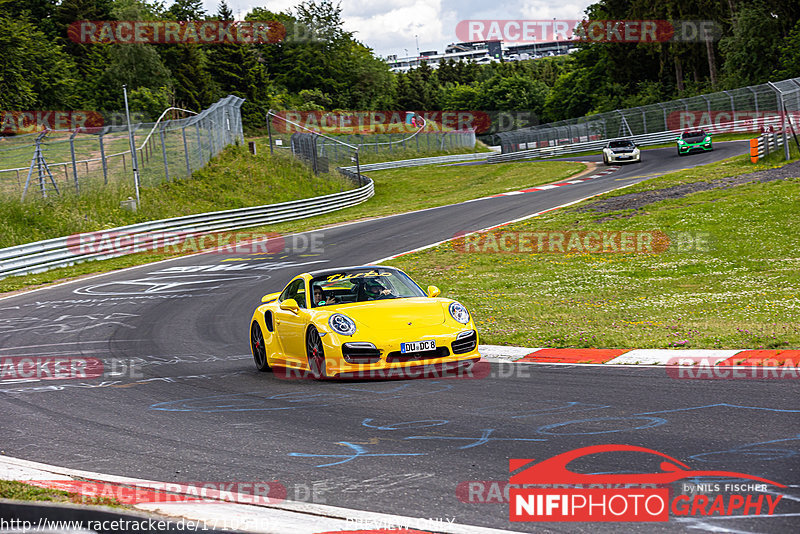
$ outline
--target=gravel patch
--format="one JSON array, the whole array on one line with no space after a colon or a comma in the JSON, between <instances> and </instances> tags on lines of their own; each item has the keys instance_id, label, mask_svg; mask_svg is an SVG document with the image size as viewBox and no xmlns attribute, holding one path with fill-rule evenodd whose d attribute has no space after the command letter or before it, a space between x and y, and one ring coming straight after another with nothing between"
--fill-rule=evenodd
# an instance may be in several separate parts
<instances>
[{"instance_id":1,"label":"gravel patch","mask_svg":"<svg viewBox=\"0 0 800 534\"><path fill-rule=\"evenodd\" d=\"M696 182L677 185L655 190L626 194L606 199L599 200L575 210L579 212L595 211L601 213L606 213L623 210L637 210L649 204L666 200L682 198L694 193L717 189L725 189L751 183L758 182L762 183L800 177L800 160L778 168L764 170L732 177L717 179L707 182ZM614 219L632 217L637 213L630 213L600 218L597 222Z\"/></svg>"}]
</instances>

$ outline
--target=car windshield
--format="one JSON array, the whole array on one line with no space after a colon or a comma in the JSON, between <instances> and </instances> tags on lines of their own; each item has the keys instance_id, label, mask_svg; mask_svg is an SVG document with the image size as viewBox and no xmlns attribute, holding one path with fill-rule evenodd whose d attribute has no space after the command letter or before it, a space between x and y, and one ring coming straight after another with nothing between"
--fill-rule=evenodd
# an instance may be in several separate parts
<instances>
[{"instance_id":1,"label":"car windshield","mask_svg":"<svg viewBox=\"0 0 800 534\"><path fill-rule=\"evenodd\" d=\"M609 143L609 147L612 148L624 148L633 147L634 145L635 144L631 141L627 140L620 140L616 141L612 141Z\"/></svg>"},{"instance_id":2,"label":"car windshield","mask_svg":"<svg viewBox=\"0 0 800 534\"><path fill-rule=\"evenodd\" d=\"M691 131L689 132L684 132L683 137L684 138L706 137L706 134L704 131Z\"/></svg>"},{"instance_id":3,"label":"car windshield","mask_svg":"<svg viewBox=\"0 0 800 534\"><path fill-rule=\"evenodd\" d=\"M389 269L374 268L370 269L351 269L338 272L328 272L312 279L310 285L312 293L312 307L320 307L333 304L342 304L378 300L426 296L425 292L404 273Z\"/></svg>"}]
</instances>

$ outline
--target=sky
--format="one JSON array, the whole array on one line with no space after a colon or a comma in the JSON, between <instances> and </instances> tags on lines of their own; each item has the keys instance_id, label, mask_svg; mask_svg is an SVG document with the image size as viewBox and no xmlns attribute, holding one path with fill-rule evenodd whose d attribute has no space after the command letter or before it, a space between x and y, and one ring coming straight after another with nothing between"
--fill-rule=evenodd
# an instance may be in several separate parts
<instances>
[{"instance_id":1,"label":"sky","mask_svg":"<svg viewBox=\"0 0 800 534\"><path fill-rule=\"evenodd\" d=\"M460 40L456 35L456 25L463 20L552 20L553 18L571 20L582 18L585 8L593 2L588 0L520 0L513 2L493 2L489 0L392 0L385 2L370 0L341 0L342 16L346 30L354 32L357 39L374 50L376 55L383 57L394 54L401 56L416 55L417 41L420 51L435 50L442 54L446 45ZM298 4L302 0L226 0L237 20L241 20L253 7L263 7L274 12L286 11ZM204 0L204 6L207 12L216 12L219 0Z\"/></svg>"}]
</instances>

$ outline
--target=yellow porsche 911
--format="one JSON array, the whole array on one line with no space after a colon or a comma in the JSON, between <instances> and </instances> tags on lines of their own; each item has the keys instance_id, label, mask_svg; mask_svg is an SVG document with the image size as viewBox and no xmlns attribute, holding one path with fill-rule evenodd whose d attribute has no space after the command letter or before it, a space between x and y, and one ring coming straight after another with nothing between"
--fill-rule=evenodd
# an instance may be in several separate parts
<instances>
[{"instance_id":1,"label":"yellow porsche 911","mask_svg":"<svg viewBox=\"0 0 800 534\"><path fill-rule=\"evenodd\" d=\"M253 315L250 328L251 349L257 369L267 372L274 367L301 375L307 372L316 378L351 377L387 377L420 376L405 372L416 369L460 370L468 369L479 360L477 332L469 312L463 305L453 300L439 297L439 289L431 285L425 292L401 270L382 266L362 266L302 273L291 280L281 292L265 295Z\"/></svg>"}]
</instances>

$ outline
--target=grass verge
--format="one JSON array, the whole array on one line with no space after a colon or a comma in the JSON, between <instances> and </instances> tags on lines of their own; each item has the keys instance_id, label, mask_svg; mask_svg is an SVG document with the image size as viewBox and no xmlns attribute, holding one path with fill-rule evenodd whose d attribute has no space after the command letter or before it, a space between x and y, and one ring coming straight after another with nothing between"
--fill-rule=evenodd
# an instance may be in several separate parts
<instances>
[{"instance_id":1,"label":"grass verge","mask_svg":"<svg viewBox=\"0 0 800 534\"><path fill-rule=\"evenodd\" d=\"M286 234L368 217L375 217L463 201L479 197L562 180L584 169L585 164L570 162L525 162L493 165L455 166L429 166L371 172L367 174L375 181L375 196L363 204L321 216L254 229L253 232L265 231L278 232ZM136 254L98 262L89 262L32 275L10 277L0 281L0 293L38 286L77 277L139 265L177 256L173 254Z\"/></svg>"},{"instance_id":2,"label":"grass verge","mask_svg":"<svg viewBox=\"0 0 800 534\"><path fill-rule=\"evenodd\" d=\"M86 497L82 495L59 490L38 487L16 481L0 480L0 499L6 499L24 501L45 501L49 502L98 505L116 507L125 507L115 499L106 497Z\"/></svg>"},{"instance_id":3,"label":"grass verge","mask_svg":"<svg viewBox=\"0 0 800 534\"><path fill-rule=\"evenodd\" d=\"M315 176L305 165L290 157L270 156L267 152L254 157L242 146L231 145L204 168L195 172L191 179L178 180L141 189L141 206L134 212L120 208L119 200L135 195L130 183L112 183L105 187L83 191L79 197L66 191L60 196L51 196L45 199L31 195L24 203L17 198L7 198L0 202L0 219L5 229L0 235L0 248L41 240L154 220L199 213L261 205L316 196L336 192L353 187L353 183L337 174Z\"/></svg>"},{"instance_id":4,"label":"grass verge","mask_svg":"<svg viewBox=\"0 0 800 534\"><path fill-rule=\"evenodd\" d=\"M576 232L605 234L662 231L671 238L669 249L660 253L588 253L578 245L564 253L538 252L538 247L531 253L498 253L483 240L483 253L466 253L454 242L388 262L405 270L422 285L437 284L447 296L459 299L474 313L484 343L544 347L663 348L800 348L800 259L796 253L800 248L800 200L797 195L800 177L761 183L753 183L692 193L680 198L657 200L639 208L597 212L595 199L503 228L501 232L555 232L568 238ZM639 192L653 193L676 184L707 181L780 166L784 161L775 155L753 166L745 156L656 178L604 196L603 200Z\"/></svg>"}]
</instances>

